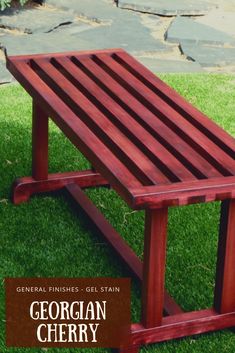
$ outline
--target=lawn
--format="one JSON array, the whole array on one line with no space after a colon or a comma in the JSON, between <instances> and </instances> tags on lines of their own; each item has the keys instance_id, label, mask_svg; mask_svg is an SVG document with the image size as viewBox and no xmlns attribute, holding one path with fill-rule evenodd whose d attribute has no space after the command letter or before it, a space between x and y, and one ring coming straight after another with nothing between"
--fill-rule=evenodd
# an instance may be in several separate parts
<instances>
[{"instance_id":1,"label":"lawn","mask_svg":"<svg viewBox=\"0 0 235 353\"><path fill-rule=\"evenodd\" d=\"M0 291L0 353L45 352L41 349L9 349L5 348L4 295L4 287L3 278L8 277L66 277L125 276L129 275L115 258L114 254L96 233L89 231L89 225L84 217L80 218L80 211L72 209L69 201L61 192L50 195L35 196L26 204L13 206L10 200L10 189L12 181L19 176L30 175L31 163L31 99L19 85L0 86L0 241L1 257L0 274L1 278ZM187 311L212 306L218 233L219 211L219 202L169 209L169 219L166 287L180 305ZM160 76L183 95L225 129L235 136L235 77L227 75L205 74L169 74ZM89 196L132 247L142 258L144 218L143 212L132 212L113 191L102 188L86 191ZM205 353L235 353L235 335L228 330L189 338L141 348L141 352L158 353ZM88 168L89 164L54 125L50 122L50 172L74 170ZM138 282L133 281L132 290L132 320L138 322L140 313L140 288ZM78 349L47 349L48 353L56 352L65 353L82 351ZM100 349L96 352L109 352L109 349ZM94 352L94 349L85 349L84 352Z\"/></svg>"}]
</instances>

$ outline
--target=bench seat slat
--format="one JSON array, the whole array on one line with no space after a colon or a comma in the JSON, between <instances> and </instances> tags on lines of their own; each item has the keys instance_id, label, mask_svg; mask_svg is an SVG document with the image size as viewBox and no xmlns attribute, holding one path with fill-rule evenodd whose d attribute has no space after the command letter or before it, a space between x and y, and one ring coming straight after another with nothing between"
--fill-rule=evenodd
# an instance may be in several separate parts
<instances>
[{"instance_id":1,"label":"bench seat slat","mask_svg":"<svg viewBox=\"0 0 235 353\"><path fill-rule=\"evenodd\" d=\"M160 186L149 186L132 189L131 191L134 197L133 205L136 209L149 207L154 208L185 205L195 203L202 203L235 198L235 179L234 175L229 177L215 178L211 179L196 181L177 183L172 184L167 188Z\"/></svg>"}]
</instances>

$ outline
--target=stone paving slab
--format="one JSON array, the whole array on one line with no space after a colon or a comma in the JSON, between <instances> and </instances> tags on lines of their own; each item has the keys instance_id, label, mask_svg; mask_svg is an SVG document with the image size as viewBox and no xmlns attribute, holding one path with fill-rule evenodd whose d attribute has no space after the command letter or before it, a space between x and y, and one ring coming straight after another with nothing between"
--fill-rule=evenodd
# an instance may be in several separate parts
<instances>
[{"instance_id":1,"label":"stone paving slab","mask_svg":"<svg viewBox=\"0 0 235 353\"><path fill-rule=\"evenodd\" d=\"M183 17L176 17L173 21L168 29L165 34L165 39L170 42L178 43L185 42L191 43L210 44L222 44L222 45L235 43L235 39L231 36L226 33L222 32L204 24L198 23L192 19Z\"/></svg>"},{"instance_id":2,"label":"stone paving slab","mask_svg":"<svg viewBox=\"0 0 235 353\"><path fill-rule=\"evenodd\" d=\"M78 40L76 36L72 36L64 33L62 37L60 32L56 33L52 32L51 33L45 34L40 33L29 35L13 36L9 35L5 35L0 37L0 41L1 45L7 48L8 55L19 55L30 54L49 53L67 51L86 50L90 48L95 49L96 48L92 44L81 39Z\"/></svg>"},{"instance_id":3,"label":"stone paving slab","mask_svg":"<svg viewBox=\"0 0 235 353\"><path fill-rule=\"evenodd\" d=\"M98 22L103 21L109 21L114 19L118 16L124 14L118 11L115 5L104 0L45 0L46 4L54 6L59 9L68 10L73 11L74 14L83 16L87 18Z\"/></svg>"},{"instance_id":4,"label":"stone paving slab","mask_svg":"<svg viewBox=\"0 0 235 353\"><path fill-rule=\"evenodd\" d=\"M75 18L71 11L64 11L58 10L56 11L48 9L32 8L34 9L9 10L5 13L1 14L0 19L0 25L6 27L6 28L17 29L23 32L30 33L43 32L47 33L60 25L73 22ZM80 23L81 27L84 24Z\"/></svg>"},{"instance_id":5,"label":"stone paving slab","mask_svg":"<svg viewBox=\"0 0 235 353\"><path fill-rule=\"evenodd\" d=\"M211 67L216 66L220 67L228 65L235 65L235 47L231 48L227 48L215 46L208 46L200 44L193 45L186 43L181 43L181 49L184 54L190 59L194 60L201 64L204 67Z\"/></svg>"},{"instance_id":6,"label":"stone paving slab","mask_svg":"<svg viewBox=\"0 0 235 353\"><path fill-rule=\"evenodd\" d=\"M133 54L134 53L154 53L162 51L169 51L170 49L163 43L159 40L153 38L149 29L143 26L140 22L140 18L126 22L122 22L116 21L107 27L101 27L96 29L95 31L91 30L87 31L82 34L83 39L89 42L95 43L98 49L107 47L108 48L116 47L117 48L122 48Z\"/></svg>"},{"instance_id":7,"label":"stone paving slab","mask_svg":"<svg viewBox=\"0 0 235 353\"><path fill-rule=\"evenodd\" d=\"M60 33L60 40L63 40L64 33L66 36L71 35L75 35L79 33L81 33L87 30L91 30L95 29L94 26L93 26L88 23L84 23L82 24L78 21L80 20L77 20L73 22L73 23L61 26L58 27L53 30L53 33L56 35Z\"/></svg>"},{"instance_id":8,"label":"stone paving slab","mask_svg":"<svg viewBox=\"0 0 235 353\"><path fill-rule=\"evenodd\" d=\"M194 0L183 0L179 1L173 0L117 0L118 6L123 9L128 9L143 12L161 15L165 16L188 15L203 15L207 13L212 8L216 6L212 2L208 1Z\"/></svg>"},{"instance_id":9,"label":"stone paving slab","mask_svg":"<svg viewBox=\"0 0 235 353\"><path fill-rule=\"evenodd\" d=\"M13 78L9 71L7 69L5 65L5 61L1 60L0 61L0 84L7 83L9 83L13 81Z\"/></svg>"},{"instance_id":10,"label":"stone paving slab","mask_svg":"<svg viewBox=\"0 0 235 353\"><path fill-rule=\"evenodd\" d=\"M204 71L200 64L196 62L191 61L169 60L158 59L154 58L142 57L136 57L140 62L148 68L154 73L163 72L171 73L190 72L202 72Z\"/></svg>"},{"instance_id":11,"label":"stone paving slab","mask_svg":"<svg viewBox=\"0 0 235 353\"><path fill-rule=\"evenodd\" d=\"M198 23L202 23L212 27L218 30L220 30L234 37L235 39L235 0L234 2L234 6L233 11L229 11L229 10L224 11L220 9L216 9L209 12L207 15L203 16L199 16L196 20ZM229 0L231 6L232 1L233 0Z\"/></svg>"}]
</instances>

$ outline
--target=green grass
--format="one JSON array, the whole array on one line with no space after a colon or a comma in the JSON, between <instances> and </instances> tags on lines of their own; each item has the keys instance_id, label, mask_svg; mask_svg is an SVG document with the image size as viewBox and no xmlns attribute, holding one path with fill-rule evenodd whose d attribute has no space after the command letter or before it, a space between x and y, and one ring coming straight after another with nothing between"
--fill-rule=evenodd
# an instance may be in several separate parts
<instances>
[{"instance_id":1,"label":"green grass","mask_svg":"<svg viewBox=\"0 0 235 353\"><path fill-rule=\"evenodd\" d=\"M9 198L11 183L16 177L30 175L31 159L31 98L17 85L0 87L0 166L1 170L0 183L0 242L1 256L0 275L2 279L6 277L84 277L107 276L128 276L107 245L100 240L99 235L89 231L86 220L71 208L69 201L60 192L53 195L32 197L28 203L17 206L12 205ZM169 209L168 249L166 283L168 290L185 310L194 310L212 306L219 216L219 203L208 204ZM208 74L178 75L178 74L160 76L167 82L229 132L235 135L235 76ZM144 212L132 212L113 191L102 189L93 189L86 192L89 196L133 248L142 258L143 244ZM221 332L197 336L142 348L141 352L158 353L188 352L199 353L235 353L235 335L228 330ZM77 151L56 127L51 122L50 127L50 172L66 171L87 168L90 164ZM1 280L0 289L0 353L44 352L40 349L9 349L5 347L4 310L4 293L3 280ZM132 319L138 322L140 313L139 284L133 281L132 296ZM81 352L81 349L47 349L48 353L57 352L65 353L72 352ZM109 349L101 349L96 352L109 352ZM87 349L83 352L93 352L93 349Z\"/></svg>"}]
</instances>

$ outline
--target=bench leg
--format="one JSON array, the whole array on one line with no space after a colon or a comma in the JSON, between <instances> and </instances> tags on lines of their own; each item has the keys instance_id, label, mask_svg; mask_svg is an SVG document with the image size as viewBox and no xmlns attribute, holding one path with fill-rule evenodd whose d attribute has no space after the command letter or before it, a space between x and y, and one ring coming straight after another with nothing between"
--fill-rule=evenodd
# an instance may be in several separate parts
<instances>
[{"instance_id":1,"label":"bench leg","mask_svg":"<svg viewBox=\"0 0 235 353\"><path fill-rule=\"evenodd\" d=\"M167 234L168 212L168 208L161 208L163 209L150 210L146 210L145 219L144 257L143 266L142 298L142 327L145 329L149 329L161 326L164 307L164 291L165 273L166 251ZM125 348L119 350L119 353L138 353L140 347L136 344L129 347Z\"/></svg>"},{"instance_id":2,"label":"bench leg","mask_svg":"<svg viewBox=\"0 0 235 353\"><path fill-rule=\"evenodd\" d=\"M215 290L214 305L217 312L222 314L231 312L235 312L235 200L226 200L222 202L221 208L221 212L220 229L218 246L217 267Z\"/></svg>"},{"instance_id":3,"label":"bench leg","mask_svg":"<svg viewBox=\"0 0 235 353\"><path fill-rule=\"evenodd\" d=\"M58 190L71 183L76 183L81 187L104 186L102 185L108 186L108 182L98 173L94 170L90 170L74 172L57 173L48 175L48 115L33 101L32 132L32 176L20 178L13 183L12 192L12 200L14 204L19 204L28 200L32 194L47 192Z\"/></svg>"},{"instance_id":4,"label":"bench leg","mask_svg":"<svg viewBox=\"0 0 235 353\"><path fill-rule=\"evenodd\" d=\"M146 210L145 231L144 254L143 273L142 296L142 323L145 328L155 327L161 325L163 313L164 296L165 267L167 234L168 208L161 208L163 209L151 210Z\"/></svg>"},{"instance_id":5,"label":"bench leg","mask_svg":"<svg viewBox=\"0 0 235 353\"><path fill-rule=\"evenodd\" d=\"M32 175L31 182L36 181L40 181L48 179L48 117L46 113L33 101L32 114ZM27 201L31 195L30 188L25 187L25 185L21 185L26 183L20 179L18 179L13 183L12 194L12 200L14 204L19 204ZM28 177L26 180L27 184L29 182Z\"/></svg>"},{"instance_id":6,"label":"bench leg","mask_svg":"<svg viewBox=\"0 0 235 353\"><path fill-rule=\"evenodd\" d=\"M46 113L33 101L33 106L32 129L32 177L36 180L44 180L48 178L48 117Z\"/></svg>"}]
</instances>

